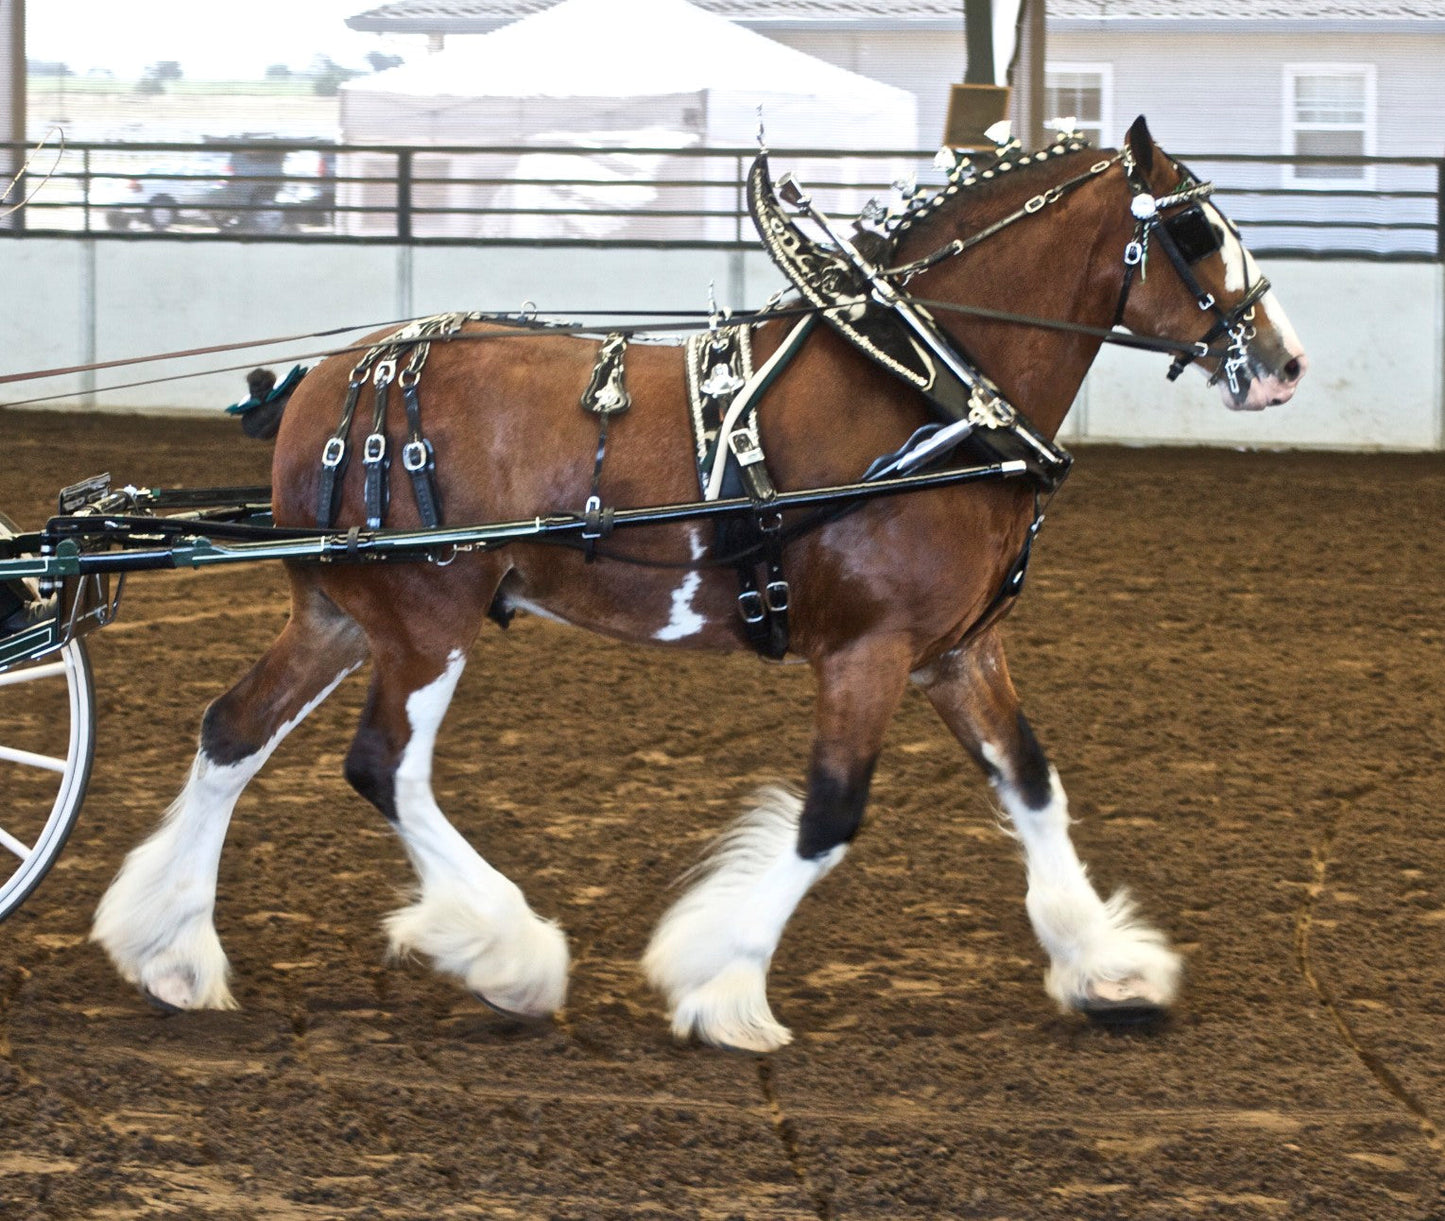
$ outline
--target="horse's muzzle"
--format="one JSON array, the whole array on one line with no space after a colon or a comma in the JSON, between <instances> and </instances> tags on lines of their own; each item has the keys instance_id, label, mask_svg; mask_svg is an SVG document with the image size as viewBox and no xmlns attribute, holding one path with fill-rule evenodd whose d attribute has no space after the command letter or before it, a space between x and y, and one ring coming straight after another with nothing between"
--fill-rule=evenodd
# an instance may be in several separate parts
<instances>
[{"instance_id":1,"label":"horse's muzzle","mask_svg":"<svg viewBox=\"0 0 1445 1221\"><path fill-rule=\"evenodd\" d=\"M1308 367L1308 357L1302 352L1284 352L1278 363L1250 360L1249 379L1241 384L1238 392L1232 391L1227 381L1221 381L1221 396L1226 407L1238 411L1259 411L1268 407L1282 405L1292 398Z\"/></svg>"}]
</instances>

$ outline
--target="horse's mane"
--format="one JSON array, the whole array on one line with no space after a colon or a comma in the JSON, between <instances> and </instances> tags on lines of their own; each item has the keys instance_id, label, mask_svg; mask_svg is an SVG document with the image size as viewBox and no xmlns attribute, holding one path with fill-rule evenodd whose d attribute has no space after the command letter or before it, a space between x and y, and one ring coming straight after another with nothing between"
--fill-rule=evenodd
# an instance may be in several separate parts
<instances>
[{"instance_id":1,"label":"horse's mane","mask_svg":"<svg viewBox=\"0 0 1445 1221\"><path fill-rule=\"evenodd\" d=\"M948 175L948 182L930 195L910 204L906 212L889 226L889 239L895 253L922 239L933 239L946 227L950 237L992 222L994 209L988 206L1003 196L1017 194L1017 182L1033 183L1046 173L1055 173L1058 166L1075 166L1086 158L1112 157L1115 150L1095 148L1080 138L1069 138L1028 154L1016 146L991 159L976 162L962 161ZM980 213L973 225L974 213Z\"/></svg>"}]
</instances>

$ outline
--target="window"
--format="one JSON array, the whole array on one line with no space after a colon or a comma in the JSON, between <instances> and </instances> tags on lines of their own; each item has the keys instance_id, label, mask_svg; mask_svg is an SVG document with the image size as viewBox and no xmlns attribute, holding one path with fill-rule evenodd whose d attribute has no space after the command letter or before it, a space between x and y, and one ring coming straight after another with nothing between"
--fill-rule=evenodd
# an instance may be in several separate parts
<instances>
[{"instance_id":1,"label":"window","mask_svg":"<svg viewBox=\"0 0 1445 1221\"><path fill-rule=\"evenodd\" d=\"M1117 137L1112 128L1112 64L1055 63L1046 65L1046 90L1045 125L1050 126L1055 118L1073 116L1075 128L1096 146L1112 145Z\"/></svg>"},{"instance_id":2,"label":"window","mask_svg":"<svg viewBox=\"0 0 1445 1221\"><path fill-rule=\"evenodd\" d=\"M1329 64L1298 64L1285 66L1285 150L1287 154L1324 156L1338 154L1358 156L1374 154L1375 120L1375 71L1373 65ZM1341 164L1286 165L1286 184L1305 187L1373 186L1373 167Z\"/></svg>"}]
</instances>

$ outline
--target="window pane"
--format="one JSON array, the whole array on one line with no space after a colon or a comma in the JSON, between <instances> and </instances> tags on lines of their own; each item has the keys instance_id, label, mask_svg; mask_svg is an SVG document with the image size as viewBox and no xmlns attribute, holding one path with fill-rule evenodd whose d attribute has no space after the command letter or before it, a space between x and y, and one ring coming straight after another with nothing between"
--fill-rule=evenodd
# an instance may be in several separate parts
<instances>
[{"instance_id":1,"label":"window pane","mask_svg":"<svg viewBox=\"0 0 1445 1221\"><path fill-rule=\"evenodd\" d=\"M1301 75L1296 78L1296 123L1364 124L1365 119L1365 81L1363 75Z\"/></svg>"},{"instance_id":2,"label":"window pane","mask_svg":"<svg viewBox=\"0 0 1445 1221\"><path fill-rule=\"evenodd\" d=\"M1316 131L1302 130L1296 132L1296 152L1301 155L1361 155L1364 151L1364 135L1362 131ZM1363 179L1365 170L1364 166L1320 165L1300 165L1295 167L1295 176L1300 179Z\"/></svg>"},{"instance_id":3,"label":"window pane","mask_svg":"<svg viewBox=\"0 0 1445 1221\"><path fill-rule=\"evenodd\" d=\"M1048 74L1046 109L1050 117L1074 115L1082 126L1099 124L1102 111L1102 87L1099 75L1094 73L1052 72Z\"/></svg>"}]
</instances>

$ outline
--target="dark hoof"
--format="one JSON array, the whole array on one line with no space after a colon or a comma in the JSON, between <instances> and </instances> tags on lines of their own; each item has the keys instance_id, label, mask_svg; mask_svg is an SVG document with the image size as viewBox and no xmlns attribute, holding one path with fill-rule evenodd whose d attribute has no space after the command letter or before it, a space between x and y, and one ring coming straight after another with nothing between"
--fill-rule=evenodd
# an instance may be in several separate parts
<instances>
[{"instance_id":1,"label":"dark hoof","mask_svg":"<svg viewBox=\"0 0 1445 1221\"><path fill-rule=\"evenodd\" d=\"M1117 1000L1091 998L1079 1006L1079 1010L1092 1024L1113 1029L1146 1027L1161 1024L1168 1016L1169 1009L1140 998L1129 998Z\"/></svg>"},{"instance_id":2,"label":"dark hoof","mask_svg":"<svg viewBox=\"0 0 1445 1221\"><path fill-rule=\"evenodd\" d=\"M140 993L147 1005L164 1016L170 1016L184 1013L183 1009L160 998L144 988L140 988Z\"/></svg>"},{"instance_id":3,"label":"dark hoof","mask_svg":"<svg viewBox=\"0 0 1445 1221\"><path fill-rule=\"evenodd\" d=\"M473 991L469 993L479 1002L496 1014L509 1020L532 1025L538 1025L548 1022L552 1016L548 1014L530 1014L506 1009L496 1004L480 993Z\"/></svg>"}]
</instances>

